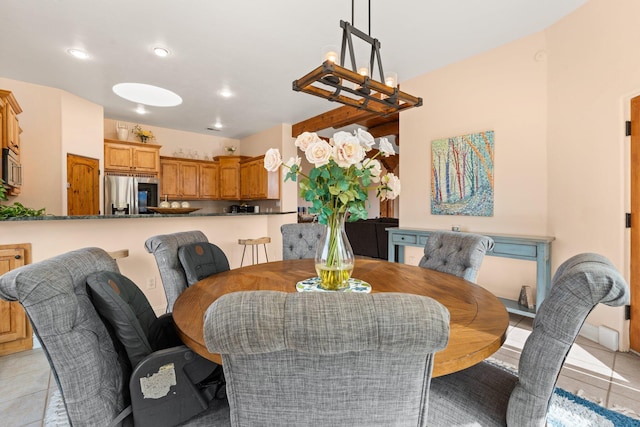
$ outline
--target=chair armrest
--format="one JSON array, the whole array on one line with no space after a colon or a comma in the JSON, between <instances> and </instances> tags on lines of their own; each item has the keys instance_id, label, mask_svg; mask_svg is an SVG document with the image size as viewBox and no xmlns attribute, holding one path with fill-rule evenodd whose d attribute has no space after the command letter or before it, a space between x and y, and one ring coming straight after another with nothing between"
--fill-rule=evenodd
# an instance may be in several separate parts
<instances>
[{"instance_id":1,"label":"chair armrest","mask_svg":"<svg viewBox=\"0 0 640 427\"><path fill-rule=\"evenodd\" d=\"M213 398L214 393L207 393L207 387L199 384L211 375L218 365L199 356L185 346L179 346L154 352L141 361L132 372L129 385L135 427L156 426L173 426L187 420L208 408L210 402Z\"/></svg>"}]
</instances>

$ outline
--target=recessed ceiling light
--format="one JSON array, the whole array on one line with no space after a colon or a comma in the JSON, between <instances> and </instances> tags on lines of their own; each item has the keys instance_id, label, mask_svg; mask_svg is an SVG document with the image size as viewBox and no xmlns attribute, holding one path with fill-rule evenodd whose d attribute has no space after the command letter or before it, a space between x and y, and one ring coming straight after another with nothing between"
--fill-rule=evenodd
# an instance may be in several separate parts
<instances>
[{"instance_id":1,"label":"recessed ceiling light","mask_svg":"<svg viewBox=\"0 0 640 427\"><path fill-rule=\"evenodd\" d=\"M77 49L69 49L68 48L67 53L79 59L86 59L90 58L89 54L81 50Z\"/></svg>"},{"instance_id":2,"label":"recessed ceiling light","mask_svg":"<svg viewBox=\"0 0 640 427\"><path fill-rule=\"evenodd\" d=\"M229 98L233 96L234 95L232 91L231 93L231 90L227 88L224 88L219 91L218 92L219 95L225 98Z\"/></svg>"},{"instance_id":3,"label":"recessed ceiling light","mask_svg":"<svg viewBox=\"0 0 640 427\"><path fill-rule=\"evenodd\" d=\"M217 122L213 125L214 127L214 128L218 129L222 129L223 127L223 126L219 121Z\"/></svg>"},{"instance_id":4,"label":"recessed ceiling light","mask_svg":"<svg viewBox=\"0 0 640 427\"><path fill-rule=\"evenodd\" d=\"M137 109L136 107L135 112L141 115L147 114L147 112L143 105L139 104L138 103Z\"/></svg>"},{"instance_id":5,"label":"recessed ceiling light","mask_svg":"<svg viewBox=\"0 0 640 427\"><path fill-rule=\"evenodd\" d=\"M155 47L153 50L154 54L160 57L165 57L169 55L169 51L167 49L159 47Z\"/></svg>"},{"instance_id":6,"label":"recessed ceiling light","mask_svg":"<svg viewBox=\"0 0 640 427\"><path fill-rule=\"evenodd\" d=\"M133 102L151 106L164 107L169 107L179 105L182 103L182 98L173 92L166 89L151 85L136 83L120 83L112 87L114 93L123 98Z\"/></svg>"}]
</instances>

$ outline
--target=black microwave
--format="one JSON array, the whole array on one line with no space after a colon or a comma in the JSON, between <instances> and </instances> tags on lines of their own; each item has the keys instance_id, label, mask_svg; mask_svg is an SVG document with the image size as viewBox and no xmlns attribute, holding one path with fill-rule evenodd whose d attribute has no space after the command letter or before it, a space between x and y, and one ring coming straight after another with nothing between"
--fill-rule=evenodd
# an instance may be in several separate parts
<instances>
[{"instance_id":1,"label":"black microwave","mask_svg":"<svg viewBox=\"0 0 640 427\"><path fill-rule=\"evenodd\" d=\"M6 186L19 187L22 185L22 168L20 164L17 156L9 148L4 148L2 151L2 178Z\"/></svg>"}]
</instances>

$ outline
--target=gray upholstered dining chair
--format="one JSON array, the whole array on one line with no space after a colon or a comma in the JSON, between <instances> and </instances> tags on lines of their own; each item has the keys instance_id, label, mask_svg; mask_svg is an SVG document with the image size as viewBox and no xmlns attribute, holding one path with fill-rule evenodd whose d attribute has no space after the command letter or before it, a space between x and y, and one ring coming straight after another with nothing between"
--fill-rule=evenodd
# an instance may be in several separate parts
<instances>
[{"instance_id":1,"label":"gray upholstered dining chair","mask_svg":"<svg viewBox=\"0 0 640 427\"><path fill-rule=\"evenodd\" d=\"M193 372L190 365L195 355L184 346L174 347L155 352L144 358L134 367L130 366L129 360L118 339L113 337L92 303L87 287L87 279L94 273L120 273L116 261L104 250L97 248L84 248L59 255L46 260L24 266L0 276L0 298L10 301L19 301L24 308L46 355L63 400L70 424L74 426L88 426L173 425L185 421L184 415L189 413L185 399L202 407L189 415L199 414L183 425L229 425L229 413L226 400L212 400L208 403L197 397L190 376ZM130 407L130 396L140 392L144 381L152 385L138 397L141 406ZM171 378L158 373L168 371L174 368L175 376ZM154 419L147 418L142 414L153 414ZM127 415L133 408L133 417ZM153 391L159 393L152 398Z\"/></svg>"},{"instance_id":2,"label":"gray upholstered dining chair","mask_svg":"<svg viewBox=\"0 0 640 427\"><path fill-rule=\"evenodd\" d=\"M323 235L325 226L318 223L293 223L289 224L283 224L281 228L283 247L283 260L296 259L301 259L314 258L317 246Z\"/></svg>"},{"instance_id":3,"label":"gray upholstered dining chair","mask_svg":"<svg viewBox=\"0 0 640 427\"><path fill-rule=\"evenodd\" d=\"M424 255L420 261L419 266L430 269L455 275L475 283L477 274L486 253L493 248L494 244L493 239L486 236L471 233L443 231L435 231L430 233L424 248Z\"/></svg>"},{"instance_id":4,"label":"gray upholstered dining chair","mask_svg":"<svg viewBox=\"0 0 640 427\"><path fill-rule=\"evenodd\" d=\"M497 366L484 362L459 372L433 379L429 407L429 426L479 425L484 426L544 426L548 409L558 376L569 351L587 316L599 302L613 307L629 304L630 293L628 285L609 260L597 254L585 253L570 258L560 266L554 276L550 293L540 306L533 323L533 329L522 350L517 375Z\"/></svg>"},{"instance_id":5,"label":"gray upholstered dining chair","mask_svg":"<svg viewBox=\"0 0 640 427\"><path fill-rule=\"evenodd\" d=\"M209 241L202 231L195 230L162 235L158 235L148 238L145 243L146 250L154 255L156 262L158 266L167 301L167 307L166 312L172 312L175 301L182 292L190 285L184 268L180 260L178 252L180 247L195 243L204 243Z\"/></svg>"},{"instance_id":6,"label":"gray upholstered dining chair","mask_svg":"<svg viewBox=\"0 0 640 427\"><path fill-rule=\"evenodd\" d=\"M433 365L433 354L446 346L449 334L449 313L445 307L431 298L415 295L395 293L358 294L354 293L287 293L272 291L248 291L227 294L214 301L205 314L204 337L209 352L221 353L233 426L269 425L274 426L426 426L430 383Z\"/></svg>"}]
</instances>

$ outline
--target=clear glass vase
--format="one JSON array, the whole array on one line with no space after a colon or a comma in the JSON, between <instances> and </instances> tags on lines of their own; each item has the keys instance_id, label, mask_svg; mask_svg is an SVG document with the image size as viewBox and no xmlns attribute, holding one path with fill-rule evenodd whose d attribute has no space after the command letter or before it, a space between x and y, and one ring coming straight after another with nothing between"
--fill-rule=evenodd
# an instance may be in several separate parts
<instances>
[{"instance_id":1,"label":"clear glass vase","mask_svg":"<svg viewBox=\"0 0 640 427\"><path fill-rule=\"evenodd\" d=\"M344 227L345 217L345 213L335 213L329 217L322 239L317 248L315 259L316 274L320 277L320 287L326 290L333 290L337 291L345 289L349 286L348 281L351 276L354 265L354 254L346 234Z\"/></svg>"}]
</instances>

